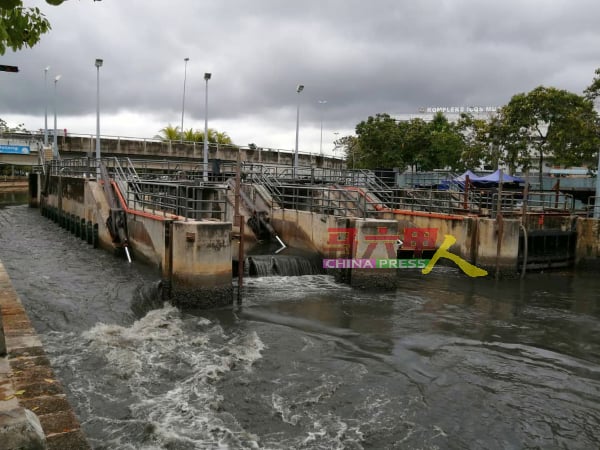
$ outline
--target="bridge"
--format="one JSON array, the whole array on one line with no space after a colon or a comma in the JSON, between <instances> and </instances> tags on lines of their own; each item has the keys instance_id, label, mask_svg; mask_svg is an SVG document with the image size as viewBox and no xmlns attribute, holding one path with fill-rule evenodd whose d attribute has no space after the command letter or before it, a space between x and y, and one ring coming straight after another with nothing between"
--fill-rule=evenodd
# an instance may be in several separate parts
<instances>
[{"instance_id":1,"label":"bridge","mask_svg":"<svg viewBox=\"0 0 600 450\"><path fill-rule=\"evenodd\" d=\"M174 163L179 162L189 168L196 166L203 160L204 143L198 142L113 136L100 136L100 153L103 158L119 157L147 163L160 160ZM44 148L44 134L26 133L5 133L0 136L0 164L23 166L43 165L47 160L56 159L50 147ZM208 143L208 160L211 167L227 161L266 164L292 165L294 160L294 151L252 146L240 146ZM95 158L96 146L96 136L90 135L63 133L57 136L58 155L63 159L86 157ZM341 169L346 166L342 156L327 156L298 150L298 166Z\"/></svg>"}]
</instances>

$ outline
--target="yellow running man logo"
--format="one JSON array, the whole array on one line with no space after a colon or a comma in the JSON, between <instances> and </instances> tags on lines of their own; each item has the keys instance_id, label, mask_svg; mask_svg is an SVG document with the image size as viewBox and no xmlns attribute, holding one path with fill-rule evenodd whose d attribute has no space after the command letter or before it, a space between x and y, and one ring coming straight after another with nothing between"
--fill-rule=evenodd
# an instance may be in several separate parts
<instances>
[{"instance_id":1,"label":"yellow running man logo","mask_svg":"<svg viewBox=\"0 0 600 450\"><path fill-rule=\"evenodd\" d=\"M456 238L451 235L445 235L444 240L442 244L433 255L426 267L422 269L422 274L429 274L437 262L441 258L446 258L452 261L466 274L471 277L487 276L488 272L471 264L462 258L448 251L449 248L456 242Z\"/></svg>"}]
</instances>

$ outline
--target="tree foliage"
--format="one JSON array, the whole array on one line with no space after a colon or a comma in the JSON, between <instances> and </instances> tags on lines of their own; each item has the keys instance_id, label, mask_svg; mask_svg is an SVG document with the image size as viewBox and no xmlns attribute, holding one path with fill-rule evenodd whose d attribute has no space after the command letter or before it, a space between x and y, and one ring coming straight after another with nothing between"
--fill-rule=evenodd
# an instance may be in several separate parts
<instances>
[{"instance_id":1,"label":"tree foliage","mask_svg":"<svg viewBox=\"0 0 600 450\"><path fill-rule=\"evenodd\" d=\"M383 112L357 124L355 141L346 136L346 142L351 142L346 151L348 166L362 168L395 167L402 169L410 167L416 170L450 169L459 170L478 167L482 165L495 169L505 165L512 174L518 169L525 170L535 165L541 177L545 162L550 156L554 164L567 166L582 165L595 166L595 156L600 146L600 121L594 107L594 102L600 95L600 68L590 86L580 95L551 87L538 87L529 92L514 95L508 104L486 120L476 118L470 114L462 114L456 122L451 122L441 113L437 113L429 123L417 118L406 121L398 121Z\"/></svg>"},{"instance_id":2,"label":"tree foliage","mask_svg":"<svg viewBox=\"0 0 600 450\"><path fill-rule=\"evenodd\" d=\"M461 159L465 146L464 138L456 124L452 123L442 114L438 113L430 123L418 118L407 121L397 121L387 114L379 114L370 117L356 126L357 142L353 155L355 159L360 161L359 167L371 168L380 167L397 167L402 169L409 167L419 170L430 170L447 167L454 169L462 168L464 164Z\"/></svg>"},{"instance_id":3,"label":"tree foliage","mask_svg":"<svg viewBox=\"0 0 600 450\"><path fill-rule=\"evenodd\" d=\"M22 0L0 0L0 55L4 55L7 48L16 51L26 47L32 47L38 43L42 35L50 31L51 25L39 8L24 7ZM56 6L62 4L65 0L46 0L46 3Z\"/></svg>"},{"instance_id":4,"label":"tree foliage","mask_svg":"<svg viewBox=\"0 0 600 450\"><path fill-rule=\"evenodd\" d=\"M507 133L509 143L513 145L520 154L517 158L524 168L529 167L532 157L537 160L540 182L545 159L549 156L553 156L555 164L573 165L591 162L593 154L598 145L597 134L597 115L590 100L582 96L563 90L540 86L529 92L515 95L503 109L505 133ZM530 154L533 149L534 155Z\"/></svg>"},{"instance_id":5,"label":"tree foliage","mask_svg":"<svg viewBox=\"0 0 600 450\"><path fill-rule=\"evenodd\" d=\"M4 119L0 118L0 134L4 133L23 132L28 132L28 131L23 123L18 124L16 127L11 127Z\"/></svg>"},{"instance_id":6,"label":"tree foliage","mask_svg":"<svg viewBox=\"0 0 600 450\"><path fill-rule=\"evenodd\" d=\"M196 130L191 128L183 132L183 137L178 126L173 126L170 124L160 130L156 138L166 141L176 141L182 139L187 142L204 142L204 131ZM208 142L223 145L234 145L231 139L226 132L220 132L209 127L207 135L208 135Z\"/></svg>"}]
</instances>

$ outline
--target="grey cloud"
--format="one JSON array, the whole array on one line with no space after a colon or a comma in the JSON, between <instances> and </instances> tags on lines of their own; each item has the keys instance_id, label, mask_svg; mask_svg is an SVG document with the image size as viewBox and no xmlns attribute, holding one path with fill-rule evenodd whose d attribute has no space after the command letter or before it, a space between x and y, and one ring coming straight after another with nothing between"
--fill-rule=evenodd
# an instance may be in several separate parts
<instances>
[{"instance_id":1,"label":"grey cloud","mask_svg":"<svg viewBox=\"0 0 600 450\"><path fill-rule=\"evenodd\" d=\"M600 7L590 0L484 2L477 0L427 0L415 2L344 0L285 2L279 0L231 1L218 2L186 0L75 1L53 8L36 0L52 22L53 29L37 47L13 54L9 52L0 60L21 66L20 74L1 74L0 118L12 114L39 115L44 103L43 67L52 65L51 74L63 73L59 86L61 112L74 116L95 113L96 71L93 60L99 56L106 62L100 70L103 114L115 114L122 110L153 114L177 126L180 121L185 57L189 57L186 85L186 127L199 123L204 116L205 71L214 73L209 83L210 115L215 120L231 121L265 117L269 129L289 129L294 119L297 101L301 103L303 122L316 128L324 113L331 127L351 129L360 121L378 112L415 113L424 106L502 105L513 95L543 84L581 92L591 80L598 65L596 51L600 33L596 23ZM307 86L299 97L294 90L299 82ZM318 99L327 99L325 107L316 103Z\"/></svg>"}]
</instances>

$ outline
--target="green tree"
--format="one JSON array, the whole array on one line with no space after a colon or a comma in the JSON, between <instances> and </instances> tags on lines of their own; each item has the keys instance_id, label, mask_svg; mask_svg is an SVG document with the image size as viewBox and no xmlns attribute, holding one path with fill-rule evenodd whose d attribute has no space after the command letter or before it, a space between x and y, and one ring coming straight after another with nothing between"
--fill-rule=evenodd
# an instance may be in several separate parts
<instances>
[{"instance_id":1,"label":"green tree","mask_svg":"<svg viewBox=\"0 0 600 450\"><path fill-rule=\"evenodd\" d=\"M428 123L419 118L414 118L407 121L402 121L398 123L399 132L401 136L401 150L400 148L401 163L394 166L403 170L407 165L418 171L422 163L422 155L423 149L429 148L431 142Z\"/></svg>"},{"instance_id":2,"label":"green tree","mask_svg":"<svg viewBox=\"0 0 600 450\"><path fill-rule=\"evenodd\" d=\"M461 158L464 168L469 169L473 169L487 163L491 159L490 142L490 122L483 119L475 118L472 114L462 113L459 118L456 125L456 129L463 137L464 147Z\"/></svg>"},{"instance_id":3,"label":"green tree","mask_svg":"<svg viewBox=\"0 0 600 450\"><path fill-rule=\"evenodd\" d=\"M398 127L395 120L389 115L384 113L371 116L365 121L360 122L355 129L360 146L359 146L361 166L368 168L387 167L392 167L396 166L398 161L401 161L400 153L401 147L401 138Z\"/></svg>"},{"instance_id":4,"label":"green tree","mask_svg":"<svg viewBox=\"0 0 600 450\"><path fill-rule=\"evenodd\" d=\"M359 145L355 148L354 159L360 161L360 166L366 168L389 167L397 167L402 170L408 166L412 166L418 170L430 170L448 167L454 169L464 167L461 157L466 145L460 130L441 113L435 115L432 122L428 123L420 119L414 119L398 122L387 114L382 113L363 121L356 126L356 132Z\"/></svg>"},{"instance_id":5,"label":"green tree","mask_svg":"<svg viewBox=\"0 0 600 450\"><path fill-rule=\"evenodd\" d=\"M529 152L532 148L537 154L540 186L542 181L542 173L545 159L552 156L556 163L568 165L581 164L591 161L593 152L597 145L597 115L593 108L593 103L589 99L567 91L540 86L529 92L515 95L503 109L505 133L510 145L524 153L518 159L523 162L530 158Z\"/></svg>"},{"instance_id":6,"label":"green tree","mask_svg":"<svg viewBox=\"0 0 600 450\"><path fill-rule=\"evenodd\" d=\"M428 170L448 168L453 169L460 169L464 168L464 163L460 160L465 147L463 137L456 125L450 122L443 114L438 112L434 116L429 125L430 141L429 148L423 149L421 166L423 170Z\"/></svg>"},{"instance_id":7,"label":"green tree","mask_svg":"<svg viewBox=\"0 0 600 450\"><path fill-rule=\"evenodd\" d=\"M169 141L181 139L181 135L180 130L178 126L173 126L170 124L160 130L159 131L160 135L157 135L157 138L162 140Z\"/></svg>"},{"instance_id":8,"label":"green tree","mask_svg":"<svg viewBox=\"0 0 600 450\"><path fill-rule=\"evenodd\" d=\"M12 127L8 125L8 123L4 120L0 118L0 133L24 132L28 132L28 131L23 123L18 124L16 127Z\"/></svg>"},{"instance_id":9,"label":"green tree","mask_svg":"<svg viewBox=\"0 0 600 450\"><path fill-rule=\"evenodd\" d=\"M187 142L190 142L197 141L197 133L191 128L189 129L184 131L183 134L183 140Z\"/></svg>"},{"instance_id":10,"label":"green tree","mask_svg":"<svg viewBox=\"0 0 600 450\"><path fill-rule=\"evenodd\" d=\"M156 138L161 139L166 141L171 140L173 141L180 140L182 137L179 127L170 124L160 130ZM226 132L222 132L209 128L208 131L208 142L224 145L234 145L231 139ZM187 142L204 142L204 131L196 130L191 128L183 132L183 140Z\"/></svg>"},{"instance_id":11,"label":"green tree","mask_svg":"<svg viewBox=\"0 0 600 450\"><path fill-rule=\"evenodd\" d=\"M233 143L231 139L226 132L221 132L215 131L215 142L221 145L232 145Z\"/></svg>"},{"instance_id":12,"label":"green tree","mask_svg":"<svg viewBox=\"0 0 600 450\"><path fill-rule=\"evenodd\" d=\"M595 75L593 79L591 84L584 90L584 94L585 98L593 102L600 96L600 68L595 70Z\"/></svg>"},{"instance_id":13,"label":"green tree","mask_svg":"<svg viewBox=\"0 0 600 450\"><path fill-rule=\"evenodd\" d=\"M17 51L25 47L32 47L38 43L42 35L51 30L51 25L39 8L24 7L22 0L0 0L0 55L4 55L7 48ZM64 0L46 0L46 3L53 5L58 5L62 4Z\"/></svg>"},{"instance_id":14,"label":"green tree","mask_svg":"<svg viewBox=\"0 0 600 450\"><path fill-rule=\"evenodd\" d=\"M346 167L353 169L360 168L362 167L361 162L362 164L358 137L349 135L351 136L345 136L335 140L334 143L334 152L341 149L345 156L346 162Z\"/></svg>"}]
</instances>

